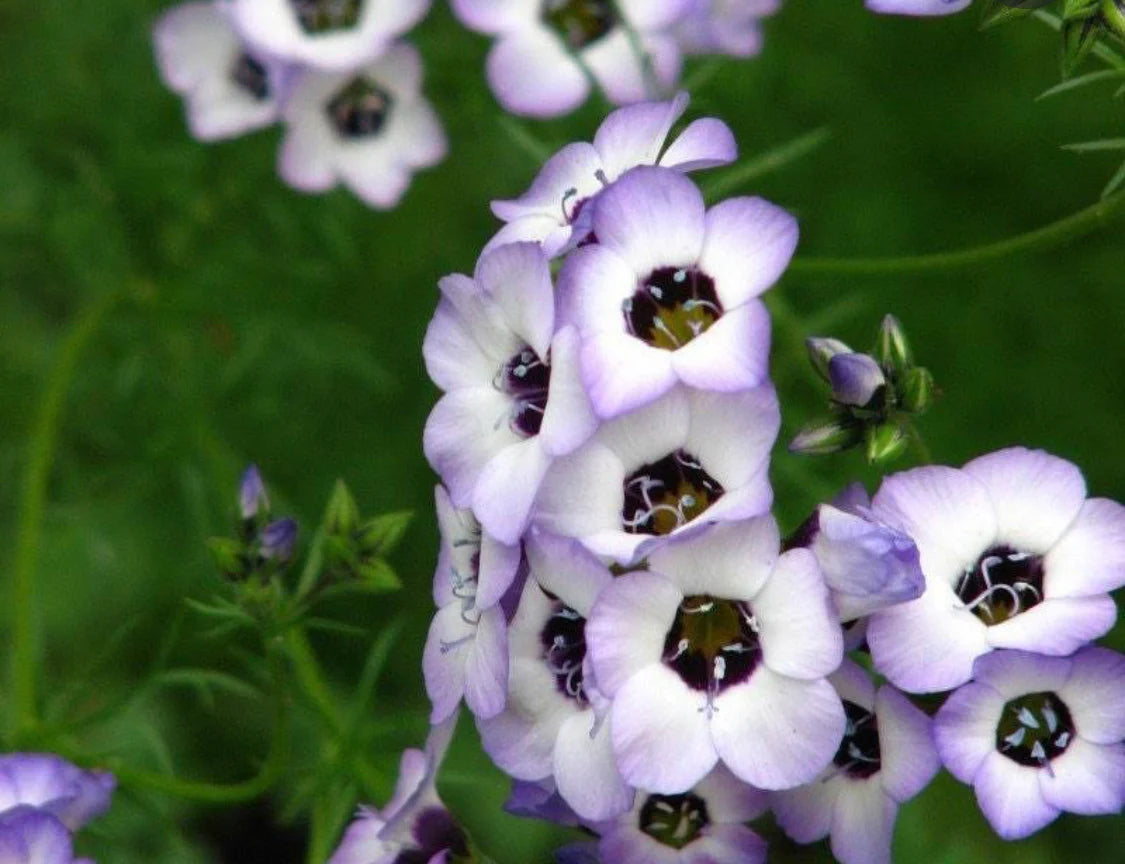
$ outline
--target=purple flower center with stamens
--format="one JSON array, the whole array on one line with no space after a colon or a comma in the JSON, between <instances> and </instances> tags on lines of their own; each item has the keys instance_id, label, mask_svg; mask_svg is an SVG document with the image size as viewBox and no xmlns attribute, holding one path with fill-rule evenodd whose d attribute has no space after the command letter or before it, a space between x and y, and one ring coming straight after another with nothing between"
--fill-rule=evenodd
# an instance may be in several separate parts
<instances>
[{"instance_id":1,"label":"purple flower center with stamens","mask_svg":"<svg viewBox=\"0 0 1125 864\"><path fill-rule=\"evenodd\" d=\"M237 58L230 72L230 79L253 98L258 101L266 101L271 95L267 71L265 67L248 54L242 53Z\"/></svg>"},{"instance_id":2,"label":"purple flower center with stamens","mask_svg":"<svg viewBox=\"0 0 1125 864\"><path fill-rule=\"evenodd\" d=\"M711 821L705 801L697 796L689 793L677 795L649 795L639 813L639 826L642 831L667 846L680 850L699 837L702 831Z\"/></svg>"},{"instance_id":3,"label":"purple flower center with stamens","mask_svg":"<svg viewBox=\"0 0 1125 864\"><path fill-rule=\"evenodd\" d=\"M363 10L364 0L290 0L290 4L301 28L306 34L317 34L350 29L357 23Z\"/></svg>"},{"instance_id":4,"label":"purple flower center with stamens","mask_svg":"<svg viewBox=\"0 0 1125 864\"><path fill-rule=\"evenodd\" d=\"M617 25L618 17L612 0L543 0L542 11L543 20L556 31L570 49L577 51L605 37Z\"/></svg>"},{"instance_id":5,"label":"purple flower center with stamens","mask_svg":"<svg viewBox=\"0 0 1125 864\"><path fill-rule=\"evenodd\" d=\"M848 700L843 700L846 717L845 732L833 762L844 773L853 778L864 779L878 772L881 767L881 755L876 715L869 710Z\"/></svg>"},{"instance_id":6,"label":"purple flower center with stamens","mask_svg":"<svg viewBox=\"0 0 1125 864\"><path fill-rule=\"evenodd\" d=\"M1065 752L1075 733L1075 726L1070 713L1064 702L1054 692L1040 692L1022 696L1005 704L996 732L996 746L1000 753L1021 765L1036 767L1046 766L1054 758Z\"/></svg>"},{"instance_id":7,"label":"purple flower center with stamens","mask_svg":"<svg viewBox=\"0 0 1125 864\"><path fill-rule=\"evenodd\" d=\"M551 372L549 362L541 359L529 346L525 346L500 367L494 380L495 388L512 397L513 402L509 424L513 432L524 437L533 437L540 432L548 398Z\"/></svg>"},{"instance_id":8,"label":"purple flower center with stamens","mask_svg":"<svg viewBox=\"0 0 1125 864\"><path fill-rule=\"evenodd\" d=\"M447 811L441 807L429 807L419 812L412 827L412 834L419 848L404 849L393 859L393 864L428 864L439 852L446 851L448 860L455 861L469 860L469 850L466 836Z\"/></svg>"},{"instance_id":9,"label":"purple flower center with stamens","mask_svg":"<svg viewBox=\"0 0 1125 864\"><path fill-rule=\"evenodd\" d=\"M394 103L393 97L367 77L357 76L340 89L328 103L325 109L331 124L342 138L359 139L377 135L384 127Z\"/></svg>"},{"instance_id":10,"label":"purple flower center with stamens","mask_svg":"<svg viewBox=\"0 0 1125 864\"><path fill-rule=\"evenodd\" d=\"M664 664L676 672L689 687L715 696L730 686L748 679L756 667L761 655L756 622L748 603L715 598L707 595L692 595L684 598L677 610L673 623L666 636L662 657Z\"/></svg>"},{"instance_id":11,"label":"purple flower center with stamens","mask_svg":"<svg viewBox=\"0 0 1125 864\"><path fill-rule=\"evenodd\" d=\"M955 588L957 595L975 615L987 625L998 624L1033 607L1042 601L1044 572L1042 556L1019 551L1007 546L997 546L986 551L973 567L965 570Z\"/></svg>"},{"instance_id":12,"label":"purple flower center with stamens","mask_svg":"<svg viewBox=\"0 0 1125 864\"><path fill-rule=\"evenodd\" d=\"M627 533L662 535L668 534L690 521L705 511L723 495L724 489L702 466L692 454L680 449L653 463L643 465L627 477L624 482L623 528Z\"/></svg>"},{"instance_id":13,"label":"purple flower center with stamens","mask_svg":"<svg viewBox=\"0 0 1125 864\"><path fill-rule=\"evenodd\" d=\"M653 271L632 296L623 302L622 308L628 332L651 346L667 350L675 350L685 345L708 329L722 316L724 310L716 292L713 279L696 268L681 268L665 267Z\"/></svg>"},{"instance_id":14,"label":"purple flower center with stamens","mask_svg":"<svg viewBox=\"0 0 1125 864\"><path fill-rule=\"evenodd\" d=\"M565 696L584 705L588 703L583 686L583 665L586 654L586 645L584 632L586 620L577 612L559 601L554 601L552 612L540 634L540 640L543 650L543 658L549 669L555 676L558 689Z\"/></svg>"}]
</instances>

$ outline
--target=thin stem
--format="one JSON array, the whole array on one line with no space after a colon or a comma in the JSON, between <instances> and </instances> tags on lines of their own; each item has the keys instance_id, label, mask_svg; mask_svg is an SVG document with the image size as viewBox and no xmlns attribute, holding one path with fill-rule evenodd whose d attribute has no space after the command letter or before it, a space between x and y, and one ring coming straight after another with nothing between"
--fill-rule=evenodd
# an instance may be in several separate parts
<instances>
[{"instance_id":1,"label":"thin stem","mask_svg":"<svg viewBox=\"0 0 1125 864\"><path fill-rule=\"evenodd\" d=\"M629 22L622 12L621 5L617 0L610 0L612 8L616 15L620 26L625 34L632 52L640 65L646 97L650 99L660 98L662 89L654 66L652 57L642 44L640 36Z\"/></svg>"},{"instance_id":2,"label":"thin stem","mask_svg":"<svg viewBox=\"0 0 1125 864\"><path fill-rule=\"evenodd\" d=\"M289 628L285 636L285 644L294 669L296 680L305 696L333 734L338 738L342 736L344 730L334 700L321 672L320 667L307 636L303 629L296 625Z\"/></svg>"},{"instance_id":3,"label":"thin stem","mask_svg":"<svg viewBox=\"0 0 1125 864\"><path fill-rule=\"evenodd\" d=\"M11 692L12 697L8 731L15 737L34 729L38 723L36 684L38 661L34 606L36 567L46 505L49 477L66 397L78 359L108 312L121 297L121 292L113 291L102 296L79 316L66 336L47 380L31 431L28 460L23 479L23 489L19 508L15 558L13 570L10 605L12 620L12 649L10 667Z\"/></svg>"},{"instance_id":4,"label":"thin stem","mask_svg":"<svg viewBox=\"0 0 1125 864\"><path fill-rule=\"evenodd\" d=\"M913 421L907 421L907 429L909 438L921 465L930 465L934 464L934 458L930 449Z\"/></svg>"},{"instance_id":5,"label":"thin stem","mask_svg":"<svg viewBox=\"0 0 1125 864\"><path fill-rule=\"evenodd\" d=\"M1105 226L1125 212L1125 191L1106 198L1070 216L1033 231L997 242L953 251L901 257L849 258L795 258L790 262L789 272L803 274L855 275L882 275L946 271L990 262L1026 252L1046 250L1090 233Z\"/></svg>"},{"instance_id":6,"label":"thin stem","mask_svg":"<svg viewBox=\"0 0 1125 864\"><path fill-rule=\"evenodd\" d=\"M1108 65L1116 69L1125 70L1125 59L1107 45L1100 41L1092 48L1092 53ZM1062 19L1058 16L1045 10L1038 10L1033 13L1035 18L1046 24L1057 32L1061 32L1063 24Z\"/></svg>"},{"instance_id":7,"label":"thin stem","mask_svg":"<svg viewBox=\"0 0 1125 864\"><path fill-rule=\"evenodd\" d=\"M777 170L805 156L817 149L831 137L831 128L824 126L810 131L763 153L731 169L713 181L703 184L705 197L712 201L738 190L757 178Z\"/></svg>"}]
</instances>

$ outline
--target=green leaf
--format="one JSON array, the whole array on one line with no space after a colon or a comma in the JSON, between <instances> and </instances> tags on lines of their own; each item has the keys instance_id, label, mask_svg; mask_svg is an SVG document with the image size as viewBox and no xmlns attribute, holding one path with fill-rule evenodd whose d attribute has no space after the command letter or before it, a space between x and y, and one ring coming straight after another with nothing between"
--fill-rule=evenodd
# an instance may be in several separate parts
<instances>
[{"instance_id":1,"label":"green leaf","mask_svg":"<svg viewBox=\"0 0 1125 864\"><path fill-rule=\"evenodd\" d=\"M1039 101L1085 86L1107 80L1111 80L1125 77L1125 70L1110 69L1097 71L1066 80L1048 89L1035 98Z\"/></svg>"},{"instance_id":2,"label":"green leaf","mask_svg":"<svg viewBox=\"0 0 1125 864\"><path fill-rule=\"evenodd\" d=\"M1107 139L1073 144L1063 145L1062 149L1072 152L1077 152L1081 153L1088 152L1108 151L1125 150L1125 138L1118 138L1114 139Z\"/></svg>"},{"instance_id":3,"label":"green leaf","mask_svg":"<svg viewBox=\"0 0 1125 864\"><path fill-rule=\"evenodd\" d=\"M1104 199L1110 196L1125 184L1125 161L1115 173L1101 193L1101 197Z\"/></svg>"},{"instance_id":4,"label":"green leaf","mask_svg":"<svg viewBox=\"0 0 1125 864\"><path fill-rule=\"evenodd\" d=\"M343 480L339 479L336 483L327 507L324 523L327 533L338 535L349 535L356 527L360 517L357 505L354 498Z\"/></svg>"},{"instance_id":5,"label":"green leaf","mask_svg":"<svg viewBox=\"0 0 1125 864\"><path fill-rule=\"evenodd\" d=\"M166 670L154 676L153 681L160 686L167 687L186 686L196 688L202 693L206 693L209 701L211 696L211 691L220 691L239 698L254 699L261 697L261 691L251 684L227 673L201 668L184 667Z\"/></svg>"},{"instance_id":6,"label":"green leaf","mask_svg":"<svg viewBox=\"0 0 1125 864\"><path fill-rule=\"evenodd\" d=\"M408 527L413 517L413 511L401 511L375 517L367 521L360 529L359 539L364 553L384 555L390 552L397 544Z\"/></svg>"}]
</instances>

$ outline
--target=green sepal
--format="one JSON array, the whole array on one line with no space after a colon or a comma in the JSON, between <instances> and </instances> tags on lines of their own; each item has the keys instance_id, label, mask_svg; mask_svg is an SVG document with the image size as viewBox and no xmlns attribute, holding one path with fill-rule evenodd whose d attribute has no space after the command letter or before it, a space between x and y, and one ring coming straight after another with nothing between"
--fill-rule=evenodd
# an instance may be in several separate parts
<instances>
[{"instance_id":1,"label":"green sepal","mask_svg":"<svg viewBox=\"0 0 1125 864\"><path fill-rule=\"evenodd\" d=\"M358 537L361 548L365 554L385 555L395 548L408 527L413 518L413 511L401 511L372 517L360 527Z\"/></svg>"},{"instance_id":2,"label":"green sepal","mask_svg":"<svg viewBox=\"0 0 1125 864\"><path fill-rule=\"evenodd\" d=\"M216 567L226 579L234 581L245 579L249 576L249 567L243 544L233 538L219 537L211 537L206 541L206 545Z\"/></svg>"},{"instance_id":3,"label":"green sepal","mask_svg":"<svg viewBox=\"0 0 1125 864\"><path fill-rule=\"evenodd\" d=\"M980 29L984 30L1026 17L1042 4L1034 0L988 0L984 7L981 20Z\"/></svg>"},{"instance_id":4,"label":"green sepal","mask_svg":"<svg viewBox=\"0 0 1125 864\"><path fill-rule=\"evenodd\" d=\"M913 361L911 348L900 323L895 316L888 314L884 318L881 324L875 353L875 357L884 370L893 373L899 373L911 366Z\"/></svg>"},{"instance_id":5,"label":"green sepal","mask_svg":"<svg viewBox=\"0 0 1125 864\"><path fill-rule=\"evenodd\" d=\"M360 517L356 502L343 480L339 478L335 485L326 510L325 521L325 529L327 534L344 535L350 535L357 526Z\"/></svg>"},{"instance_id":6,"label":"green sepal","mask_svg":"<svg viewBox=\"0 0 1125 864\"><path fill-rule=\"evenodd\" d=\"M882 424L868 427L864 432L866 457L869 463L876 463L890 461L902 454L910 441L899 423L889 422Z\"/></svg>"},{"instance_id":7,"label":"green sepal","mask_svg":"<svg viewBox=\"0 0 1125 864\"><path fill-rule=\"evenodd\" d=\"M834 417L815 421L805 426L794 438L789 445L790 452L805 455L825 455L842 451L857 445L862 439L862 426L846 418Z\"/></svg>"},{"instance_id":8,"label":"green sepal","mask_svg":"<svg viewBox=\"0 0 1125 864\"><path fill-rule=\"evenodd\" d=\"M1107 28L1120 39L1125 40L1125 2L1121 0L1102 0L1101 13Z\"/></svg>"},{"instance_id":9,"label":"green sepal","mask_svg":"<svg viewBox=\"0 0 1125 864\"><path fill-rule=\"evenodd\" d=\"M920 414L926 411L932 403L934 390L934 379L929 370L923 367L912 367L903 374L899 386L898 398L899 406L905 411L916 414Z\"/></svg>"},{"instance_id":10,"label":"green sepal","mask_svg":"<svg viewBox=\"0 0 1125 864\"><path fill-rule=\"evenodd\" d=\"M1106 27L1100 16L1067 21L1063 25L1063 51L1062 66L1064 76L1068 77L1079 68L1097 44Z\"/></svg>"}]
</instances>

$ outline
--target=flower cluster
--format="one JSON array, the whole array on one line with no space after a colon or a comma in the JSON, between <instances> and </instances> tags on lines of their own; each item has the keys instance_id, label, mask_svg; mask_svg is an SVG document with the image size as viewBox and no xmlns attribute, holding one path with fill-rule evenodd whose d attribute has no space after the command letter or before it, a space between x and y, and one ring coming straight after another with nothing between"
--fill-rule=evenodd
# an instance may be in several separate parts
<instances>
[{"instance_id":1,"label":"flower cluster","mask_svg":"<svg viewBox=\"0 0 1125 864\"><path fill-rule=\"evenodd\" d=\"M423 346L427 369L443 394L425 426L424 451L441 478L435 497L442 537L423 671L438 730L467 703L487 753L514 781L510 810L587 829L599 839L559 850L563 862L750 862L766 860L765 843L745 824L768 810L791 838L804 844L826 838L844 864L889 863L897 808L926 787L942 765L975 788L984 813L1003 837L1025 836L1062 812L1117 813L1125 800L1125 657L1088 644L1111 628L1117 611L1109 592L1125 584L1125 506L1090 497L1077 467L1044 452L1015 447L981 457L958 469L928 465L887 477L872 499L855 483L784 538L773 516L768 468L779 429L779 404L769 376L770 316L759 297L780 279L797 244L797 223L786 211L757 197L736 197L708 206L687 173L735 159L730 129L714 117L697 120L672 137L687 99L622 108L605 119L592 144L571 144L551 159L523 197L493 204L505 225L484 249L473 274L447 276ZM877 391L899 393L914 368L896 322L887 319L876 361L832 339L823 365L841 411L873 411ZM933 721L910 696L954 691Z\"/></svg>"},{"instance_id":2,"label":"flower cluster","mask_svg":"<svg viewBox=\"0 0 1125 864\"><path fill-rule=\"evenodd\" d=\"M592 81L614 105L627 105L672 89L678 82L684 55L720 54L743 58L756 54L761 46L760 20L778 10L781 0L451 0L454 12L466 26L496 39L487 59L487 79L497 99L506 110L522 115L549 117L570 113L587 99Z\"/></svg>"},{"instance_id":3,"label":"flower cluster","mask_svg":"<svg viewBox=\"0 0 1125 864\"><path fill-rule=\"evenodd\" d=\"M438 163L447 152L441 124L421 92L422 65L419 53L401 37L427 13L430 0L193 0L169 10L157 21L154 32L156 57L165 85L185 98L189 128L196 138L207 141L233 137L280 122L286 127L278 158L278 172L294 189L321 193L342 184L374 209L394 208L403 195L415 171Z\"/></svg>"},{"instance_id":4,"label":"flower cluster","mask_svg":"<svg viewBox=\"0 0 1125 864\"><path fill-rule=\"evenodd\" d=\"M72 834L108 809L115 784L114 776L103 772L86 772L52 754L17 753L0 756L0 860L9 864L93 864L89 859L74 858Z\"/></svg>"}]
</instances>

